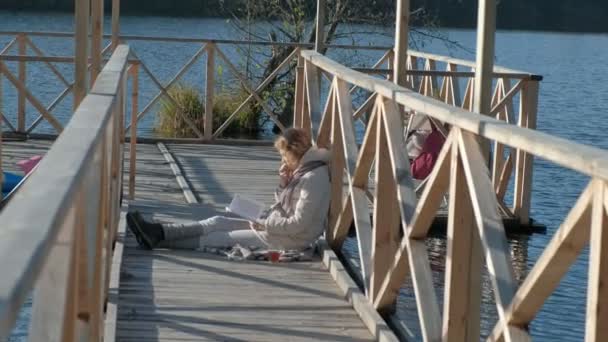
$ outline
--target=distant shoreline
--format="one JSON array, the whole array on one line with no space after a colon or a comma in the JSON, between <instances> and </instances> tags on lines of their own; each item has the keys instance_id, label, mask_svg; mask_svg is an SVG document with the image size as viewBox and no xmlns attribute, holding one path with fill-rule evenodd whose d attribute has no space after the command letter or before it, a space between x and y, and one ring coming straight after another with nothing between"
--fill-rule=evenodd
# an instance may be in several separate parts
<instances>
[{"instance_id":1,"label":"distant shoreline","mask_svg":"<svg viewBox=\"0 0 608 342\"><path fill-rule=\"evenodd\" d=\"M583 20L578 21L578 26L572 23L577 23L576 18L570 17L555 19L566 23L562 25L551 23L540 24L532 18L527 18L515 20L508 20L502 16L499 8L499 16L497 20L497 29L503 31L520 31L592 34L608 34L608 25L594 26ZM145 17L198 18L230 19L219 9L212 6L205 8L196 5L192 10L186 10L179 7L175 8L167 7L175 4L170 2L163 2L156 0L157 7L151 6L144 10L138 7L136 11L134 2L124 2L121 9L121 16L132 17ZM22 0L0 0L9 3L0 4L0 11L32 15L39 14L73 14L73 0L68 4L61 5L63 0L38 0L54 3L54 6L44 5L35 5L25 9L23 3L16 3ZM453 16L447 16L443 19L441 14L438 14L438 22L442 29L476 29L476 16L470 13L465 17L459 17L460 21L455 21ZM106 0L106 16L110 13L110 1ZM377 24L385 27L386 21L382 21ZM191 0L177 3L193 3ZM30 2L36 2L37 0L30 0ZM162 2L163 6L158 7Z\"/></svg>"}]
</instances>

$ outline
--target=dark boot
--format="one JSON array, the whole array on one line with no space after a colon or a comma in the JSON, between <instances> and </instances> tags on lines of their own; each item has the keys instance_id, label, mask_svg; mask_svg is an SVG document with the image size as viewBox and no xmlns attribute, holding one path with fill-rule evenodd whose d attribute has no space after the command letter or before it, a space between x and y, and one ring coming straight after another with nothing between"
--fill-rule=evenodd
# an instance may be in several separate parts
<instances>
[{"instance_id":1,"label":"dark boot","mask_svg":"<svg viewBox=\"0 0 608 342\"><path fill-rule=\"evenodd\" d=\"M138 211L128 212L126 216L128 227L135 236L138 243L142 248L150 250L154 248L160 241L164 240L164 232L161 224L157 223L147 222Z\"/></svg>"}]
</instances>

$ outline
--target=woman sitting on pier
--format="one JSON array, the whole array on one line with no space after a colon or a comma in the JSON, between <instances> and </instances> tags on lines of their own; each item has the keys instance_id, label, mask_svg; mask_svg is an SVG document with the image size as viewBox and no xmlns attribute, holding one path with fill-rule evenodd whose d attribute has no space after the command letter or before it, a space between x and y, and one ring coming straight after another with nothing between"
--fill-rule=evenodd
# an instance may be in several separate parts
<instances>
[{"instance_id":1,"label":"woman sitting on pier","mask_svg":"<svg viewBox=\"0 0 608 342\"><path fill-rule=\"evenodd\" d=\"M237 245L250 248L264 248L284 250L300 250L308 247L315 242L325 229L330 200L329 192L330 186L328 166L329 151L312 146L309 135L303 130L290 127L275 141L275 146L283 158L279 171L280 183L275 195L276 203L266 212L260 224L241 219L221 216L215 216L198 222L161 224L145 221L138 211L127 213L127 222L130 229L134 234L140 246L147 249L157 248L196 249L207 247L228 248Z\"/></svg>"}]
</instances>

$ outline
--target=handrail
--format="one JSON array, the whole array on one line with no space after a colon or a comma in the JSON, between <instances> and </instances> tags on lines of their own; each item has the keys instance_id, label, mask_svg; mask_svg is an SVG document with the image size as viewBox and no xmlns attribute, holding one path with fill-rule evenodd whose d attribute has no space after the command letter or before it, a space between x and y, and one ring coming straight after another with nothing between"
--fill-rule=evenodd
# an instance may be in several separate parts
<instances>
[{"instance_id":1,"label":"handrail","mask_svg":"<svg viewBox=\"0 0 608 342\"><path fill-rule=\"evenodd\" d=\"M144 41L167 42L196 43L209 43L222 44L245 45L278 46L287 46L305 48L313 48L315 43L289 42L250 41L223 39L207 38L160 37L154 36L129 35L120 35L121 41ZM476 63L462 59L423 52L414 50L408 50L408 54L413 57L429 59L442 62L455 64L474 68ZM75 35L70 32L48 32L26 31L0 31L0 36L25 35L43 37L72 37ZM358 45L336 44L328 44L327 48L354 50L379 50L388 51L394 48L390 46ZM521 78L528 76L532 79L541 80L542 76L518 70L511 69L499 66L494 66L494 72L500 74L514 74ZM111 38L111 35L107 34L103 38Z\"/></svg>"},{"instance_id":2,"label":"handrail","mask_svg":"<svg viewBox=\"0 0 608 342\"><path fill-rule=\"evenodd\" d=\"M419 58L429 59L446 63L449 63L476 68L476 62L461 59L423 52L412 50L408 50L408 55ZM527 75L531 79L538 80L542 80L542 76L517 70L507 68L499 66L494 66L494 72L504 74L516 74Z\"/></svg>"},{"instance_id":3,"label":"handrail","mask_svg":"<svg viewBox=\"0 0 608 342\"><path fill-rule=\"evenodd\" d=\"M278 46L290 46L295 47L310 48L314 47L314 43L290 42L257 41L253 40L248 41L240 40L220 39L210 38L193 38L171 37L142 36L138 35L120 35L120 40L125 41L145 41L168 42L195 43L207 43L224 44L247 45ZM75 34L68 32L48 32L26 31L0 31L0 36L6 36L22 34L31 36L65 38L71 38ZM342 44L328 44L327 48L346 49L377 50L391 50L392 46L384 46L362 45L358 46ZM104 38L111 38L111 34L105 34Z\"/></svg>"},{"instance_id":4,"label":"handrail","mask_svg":"<svg viewBox=\"0 0 608 342\"><path fill-rule=\"evenodd\" d=\"M98 334L107 292L107 278L118 219L119 200L122 189L122 125L127 62L129 47L121 45L116 50L98 78L90 93L76 110L71 120L28 180L0 214L0 258L3 262L0 272L0 340L7 336L16 320L18 311L34 287L33 312L29 335L31 340L59 340L75 332L78 318L89 317L82 323L88 325L92 335Z\"/></svg>"},{"instance_id":5,"label":"handrail","mask_svg":"<svg viewBox=\"0 0 608 342\"><path fill-rule=\"evenodd\" d=\"M524 151L547 160L590 176L608 180L608 151L594 147L574 142L545 133L511 125L487 116L482 116L444 103L399 86L389 81L380 79L355 71L316 52L307 50L301 52L303 59L353 85L392 100L410 109L483 137Z\"/></svg>"},{"instance_id":6,"label":"handrail","mask_svg":"<svg viewBox=\"0 0 608 342\"><path fill-rule=\"evenodd\" d=\"M229 67L229 73L236 77L250 95L223 123L215 124L213 118L215 58L207 58L204 86L205 95L204 127L197 125L186 116L184 120L193 133L201 140L211 141L220 138L224 131L250 101L257 102L269 116L281 128L281 123L274 116L272 101L260 97L259 93L276 79L287 66L294 64L299 49L313 45L304 43L222 40L200 38L181 38L123 35L121 39L161 42L179 42L201 44L197 51L175 75L169 82L164 83L145 62L138 58L136 52L132 50L129 61L132 66L131 82L135 82L139 77L139 70L150 78L159 92L150 99L142 95L141 103L137 102L131 109L136 112L135 124L152 110L157 102L164 99L176 105L180 105L168 90L182 79L184 74L190 71L193 65L205 55L218 55L219 62L230 66L231 62L223 62L221 44L259 44L269 46L277 45L294 47L290 54L256 87L251 83L251 79L234 68ZM63 128L53 112L67 97L73 88L53 63L73 63L74 57L57 55L48 56L32 41L30 36L69 38L74 34L67 32L13 32L3 31L0 35L17 35L0 53L0 62L17 62L20 70L19 74L12 74L10 69L3 70L7 78L18 91L18 108L16 118L16 124L6 121L12 132L23 134L30 134L44 121L49 121L58 133ZM408 58L408 86L412 89L417 89L426 96L439 96L449 103L470 109L473 102L471 62L440 56L410 51ZM493 114L499 113L497 117L514 122L513 98L522 91L522 81L538 81L542 77L528 73L497 67L493 76L497 81ZM46 105L34 94L28 91L25 65L30 62L42 62L54 73L65 88L50 104ZM333 45L337 48L388 49L381 59L372 67L358 70L372 74L392 74L392 49L388 47L378 47ZM26 102L30 102L39 111L39 116L30 124L26 126L27 113L24 108ZM374 102L370 100L357 110L357 118L363 118ZM466 91L461 95L457 79L468 79ZM18 55L7 54L12 46L20 46ZM446 70L436 70L437 63L448 63ZM441 88L437 87L439 78L444 79ZM34 50L34 55L27 55L27 48ZM132 98L136 100L139 94L132 93ZM512 89L511 81L518 82ZM124 127L129 130L133 122ZM301 68L296 68L296 73L301 72ZM496 174L502 173L497 167ZM421 60L424 66L418 65ZM503 183L508 183L507 177Z\"/></svg>"}]
</instances>

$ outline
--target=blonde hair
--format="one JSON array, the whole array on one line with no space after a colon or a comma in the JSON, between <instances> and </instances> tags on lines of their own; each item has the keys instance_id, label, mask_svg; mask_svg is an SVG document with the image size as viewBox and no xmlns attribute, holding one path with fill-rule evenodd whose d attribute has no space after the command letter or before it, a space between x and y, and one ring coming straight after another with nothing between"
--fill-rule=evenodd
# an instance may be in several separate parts
<instances>
[{"instance_id":1,"label":"blonde hair","mask_svg":"<svg viewBox=\"0 0 608 342\"><path fill-rule=\"evenodd\" d=\"M305 154L312 145L310 137L305 130L298 128L290 128L285 130L281 136L277 138L274 145L283 158L283 160L290 168L295 169L303 155Z\"/></svg>"}]
</instances>

